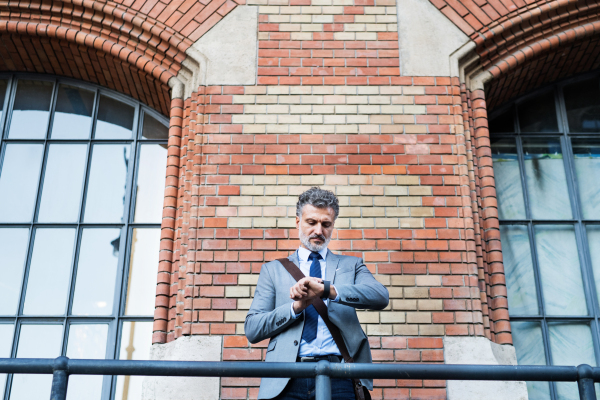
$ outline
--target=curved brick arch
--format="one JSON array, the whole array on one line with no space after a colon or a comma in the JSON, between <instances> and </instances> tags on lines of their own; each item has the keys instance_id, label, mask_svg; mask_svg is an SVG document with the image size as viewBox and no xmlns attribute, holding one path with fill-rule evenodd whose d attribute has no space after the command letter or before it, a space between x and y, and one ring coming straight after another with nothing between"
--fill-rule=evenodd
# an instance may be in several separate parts
<instances>
[{"instance_id":1,"label":"curved brick arch","mask_svg":"<svg viewBox=\"0 0 600 400\"><path fill-rule=\"evenodd\" d=\"M539 60L552 63L544 70L537 70L538 76L536 80L539 84L565 77L575 72L572 67L557 74L553 64L565 63L559 58L575 54L581 59L585 54L572 52L572 47L580 48L583 43L595 42L594 37L600 33L600 3L584 0L542 0L534 1L512 0L460 0L456 1L432 0L433 4L467 34L476 45L475 49L482 69L491 73L493 80L492 85L501 85L505 89L501 99L493 99L493 104L488 101L488 107L498 104L515 95L514 91L522 92L521 83L531 81L533 69L527 66L532 63L539 66ZM597 62L585 63L585 67L589 70ZM548 71L552 69L556 72L546 76ZM524 75L522 71L529 71L529 76ZM579 73L587 69L576 68ZM519 79L510 76L515 73ZM511 84L504 85L507 80Z\"/></svg>"},{"instance_id":2,"label":"curved brick arch","mask_svg":"<svg viewBox=\"0 0 600 400\"><path fill-rule=\"evenodd\" d=\"M177 76L184 67L186 52L194 42L218 22L238 4L230 0L214 0L178 2L167 5L158 1L137 1L131 4L108 1L76 1L38 3L26 1L5 3L0 28L0 71L49 73L89 81L129 95L166 115L170 113L169 79Z\"/></svg>"}]
</instances>

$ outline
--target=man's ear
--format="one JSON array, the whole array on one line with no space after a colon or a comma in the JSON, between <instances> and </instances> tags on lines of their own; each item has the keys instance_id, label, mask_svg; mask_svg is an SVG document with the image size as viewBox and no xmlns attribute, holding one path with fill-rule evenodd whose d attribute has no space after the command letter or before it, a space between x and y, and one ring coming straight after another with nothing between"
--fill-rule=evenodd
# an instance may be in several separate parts
<instances>
[{"instance_id":1,"label":"man's ear","mask_svg":"<svg viewBox=\"0 0 600 400\"><path fill-rule=\"evenodd\" d=\"M300 219L297 215L295 219L296 223L296 228L299 229L300 227Z\"/></svg>"}]
</instances>

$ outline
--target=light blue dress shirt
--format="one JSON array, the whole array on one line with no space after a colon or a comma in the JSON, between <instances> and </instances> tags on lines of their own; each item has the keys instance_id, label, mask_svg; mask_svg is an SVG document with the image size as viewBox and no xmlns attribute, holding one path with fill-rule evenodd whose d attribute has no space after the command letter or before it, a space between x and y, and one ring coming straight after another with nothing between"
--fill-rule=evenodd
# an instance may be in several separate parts
<instances>
[{"instance_id":1,"label":"light blue dress shirt","mask_svg":"<svg viewBox=\"0 0 600 400\"><path fill-rule=\"evenodd\" d=\"M321 317L318 317L317 334L316 339L309 343L301 339L298 357L304 357L330 355L341 355L337 346L327 327ZM299 267L305 276L310 276L310 269L312 262L307 259L312 252L302 246L297 250L299 262ZM326 256L329 249L325 248L318 253L323 257L319 260L321 267L321 276L326 277ZM292 302L291 311L291 316L296 320L303 312L295 315ZM331 301L339 302L339 294ZM328 305L329 299L323 301Z\"/></svg>"}]
</instances>

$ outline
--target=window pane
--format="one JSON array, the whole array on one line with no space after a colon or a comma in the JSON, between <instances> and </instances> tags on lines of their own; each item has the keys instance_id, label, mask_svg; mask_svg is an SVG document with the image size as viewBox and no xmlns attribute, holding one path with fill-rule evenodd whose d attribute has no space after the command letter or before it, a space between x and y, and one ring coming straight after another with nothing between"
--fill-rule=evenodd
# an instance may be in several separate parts
<instances>
[{"instance_id":1,"label":"window pane","mask_svg":"<svg viewBox=\"0 0 600 400\"><path fill-rule=\"evenodd\" d=\"M553 92L547 92L532 98L531 98L518 105L518 113L520 128L521 132L557 132L558 128L555 103Z\"/></svg>"},{"instance_id":2,"label":"window pane","mask_svg":"<svg viewBox=\"0 0 600 400\"><path fill-rule=\"evenodd\" d=\"M502 250L508 293L509 310L511 315L535 315L539 314L536 288L535 284L531 252L527 227L515 225L515 226L500 226Z\"/></svg>"},{"instance_id":3,"label":"window pane","mask_svg":"<svg viewBox=\"0 0 600 400\"><path fill-rule=\"evenodd\" d=\"M549 330L549 339L553 365L559 365L576 366L581 364L596 365L592 338L589 326L582 324L551 322L548 324ZM574 382L556 382L558 398L560 399L579 400L578 385Z\"/></svg>"},{"instance_id":4,"label":"window pane","mask_svg":"<svg viewBox=\"0 0 600 400\"><path fill-rule=\"evenodd\" d=\"M587 233L588 245L590 256L593 272L595 283L596 291L597 295L600 295L600 225L589 225L586 227Z\"/></svg>"},{"instance_id":5,"label":"window pane","mask_svg":"<svg viewBox=\"0 0 600 400\"><path fill-rule=\"evenodd\" d=\"M566 180L562 152L560 143L557 139L535 140L524 140L523 145L527 186L532 218L537 219L570 219L572 215Z\"/></svg>"},{"instance_id":6,"label":"window pane","mask_svg":"<svg viewBox=\"0 0 600 400\"><path fill-rule=\"evenodd\" d=\"M13 340L13 334L14 326L11 324L0 324L0 358L8 358L11 356L11 352ZM7 374L0 374L0 398L4 398L5 389Z\"/></svg>"},{"instance_id":7,"label":"window pane","mask_svg":"<svg viewBox=\"0 0 600 400\"><path fill-rule=\"evenodd\" d=\"M46 137L49 113L53 88L53 82L26 80L18 80L17 89L10 123L9 138L18 139L38 139Z\"/></svg>"},{"instance_id":8,"label":"window pane","mask_svg":"<svg viewBox=\"0 0 600 400\"><path fill-rule=\"evenodd\" d=\"M104 324L86 325L74 325L70 325L66 357L77 359L104 359L106 356L106 352L108 325ZM67 400L95 400L101 398L103 377L96 375L73 375L69 377L67 396Z\"/></svg>"},{"instance_id":9,"label":"window pane","mask_svg":"<svg viewBox=\"0 0 600 400\"><path fill-rule=\"evenodd\" d=\"M82 234L76 279L74 299L72 309L72 315L111 315L113 311L113 303L119 255L120 229L84 229Z\"/></svg>"},{"instance_id":10,"label":"window pane","mask_svg":"<svg viewBox=\"0 0 600 400\"><path fill-rule=\"evenodd\" d=\"M62 333L63 329L61 325L22 325L20 330L17 353L17 358L55 358L59 356L61 352ZM25 375L20 374L14 375L11 389L10 400L21 400L44 399L50 397L50 392L52 379L52 375L46 374L35 374Z\"/></svg>"},{"instance_id":11,"label":"window pane","mask_svg":"<svg viewBox=\"0 0 600 400\"><path fill-rule=\"evenodd\" d=\"M17 228L13 229L5 228L0 228L0 275L3 279L0 279L0 315L16 315L19 303L24 266L27 254L28 244L29 229L23 228Z\"/></svg>"},{"instance_id":12,"label":"window pane","mask_svg":"<svg viewBox=\"0 0 600 400\"><path fill-rule=\"evenodd\" d=\"M36 229L33 250L27 285L24 309L24 314L31 315L63 315L65 311L67 298L69 290L69 281L75 236L75 229Z\"/></svg>"},{"instance_id":13,"label":"window pane","mask_svg":"<svg viewBox=\"0 0 600 400\"><path fill-rule=\"evenodd\" d=\"M127 177L130 160L130 145L94 145L92 151L92 157L88 188L86 196L86 201L84 219L85 222L123 222L123 217Z\"/></svg>"},{"instance_id":14,"label":"window pane","mask_svg":"<svg viewBox=\"0 0 600 400\"><path fill-rule=\"evenodd\" d=\"M142 138L147 139L159 139L168 140L168 127L151 116L147 112L144 115L143 123Z\"/></svg>"},{"instance_id":15,"label":"window pane","mask_svg":"<svg viewBox=\"0 0 600 400\"><path fill-rule=\"evenodd\" d=\"M587 315L586 299L584 293L574 230L572 226L548 225L539 225L534 228L545 307L547 315Z\"/></svg>"},{"instance_id":16,"label":"window pane","mask_svg":"<svg viewBox=\"0 0 600 400\"><path fill-rule=\"evenodd\" d=\"M4 103L7 86L7 81L5 80L0 80L0 119L2 116L4 111L4 107L5 103ZM2 397L2 390L0 387L0 397Z\"/></svg>"},{"instance_id":17,"label":"window pane","mask_svg":"<svg viewBox=\"0 0 600 400\"><path fill-rule=\"evenodd\" d=\"M526 219L523 191L521 181L521 177L516 144L514 139L502 139L493 141L491 145L492 149L492 156L497 195L499 219Z\"/></svg>"},{"instance_id":18,"label":"window pane","mask_svg":"<svg viewBox=\"0 0 600 400\"><path fill-rule=\"evenodd\" d=\"M523 365L547 365L543 341L541 326L539 322L511 322L511 326L513 341L517 356L518 364ZM528 396L529 400L544 400L550 398L549 384L546 382L527 382Z\"/></svg>"},{"instance_id":19,"label":"window pane","mask_svg":"<svg viewBox=\"0 0 600 400\"><path fill-rule=\"evenodd\" d=\"M596 78L591 80L576 83L566 86L563 90L569 128L570 132L600 132L600 89L598 79Z\"/></svg>"},{"instance_id":20,"label":"window pane","mask_svg":"<svg viewBox=\"0 0 600 400\"><path fill-rule=\"evenodd\" d=\"M130 321L132 322L124 322L121 334L121 343L119 359L124 360L150 360L149 356L152 340L153 322ZM115 400L137 400L142 399L142 383L145 377L141 376L118 376L116 385Z\"/></svg>"},{"instance_id":21,"label":"window pane","mask_svg":"<svg viewBox=\"0 0 600 400\"><path fill-rule=\"evenodd\" d=\"M515 131L514 126L513 110L511 106L510 108L505 111L501 114L495 117L489 121L489 127L490 133L512 133Z\"/></svg>"},{"instance_id":22,"label":"window pane","mask_svg":"<svg viewBox=\"0 0 600 400\"><path fill-rule=\"evenodd\" d=\"M31 222L36 200L43 153L44 149L43 145L33 144L7 144L0 174L0 222Z\"/></svg>"},{"instance_id":23,"label":"window pane","mask_svg":"<svg viewBox=\"0 0 600 400\"><path fill-rule=\"evenodd\" d=\"M131 315L153 315L154 309L159 258L160 238L160 229L156 228L139 228L133 229L131 253L127 291L126 309L124 314Z\"/></svg>"},{"instance_id":24,"label":"window pane","mask_svg":"<svg viewBox=\"0 0 600 400\"><path fill-rule=\"evenodd\" d=\"M140 146L139 167L137 179L135 215L135 222L146 223L161 223L165 187L167 152L166 145L153 145L148 144Z\"/></svg>"},{"instance_id":25,"label":"window pane","mask_svg":"<svg viewBox=\"0 0 600 400\"><path fill-rule=\"evenodd\" d=\"M67 139L85 139L90 137L91 119L93 109L94 97L94 93L90 91L75 87L61 84L58 89L57 100L53 120L51 138L56 139L66 138Z\"/></svg>"},{"instance_id":26,"label":"window pane","mask_svg":"<svg viewBox=\"0 0 600 400\"><path fill-rule=\"evenodd\" d=\"M95 138L102 139L130 139L132 136L134 113L134 108L124 103L106 96L101 96L100 99L97 119L96 123Z\"/></svg>"},{"instance_id":27,"label":"window pane","mask_svg":"<svg viewBox=\"0 0 600 400\"><path fill-rule=\"evenodd\" d=\"M600 219L600 188L600 179L597 178L600 176L600 141L596 140L582 139L579 140L575 139L572 142L573 153L582 213L584 219Z\"/></svg>"},{"instance_id":28,"label":"window pane","mask_svg":"<svg viewBox=\"0 0 600 400\"><path fill-rule=\"evenodd\" d=\"M80 200L85 170L87 146L82 144L72 145L50 145L48 157L44 176L40 209L37 221L44 222L78 222Z\"/></svg>"}]
</instances>

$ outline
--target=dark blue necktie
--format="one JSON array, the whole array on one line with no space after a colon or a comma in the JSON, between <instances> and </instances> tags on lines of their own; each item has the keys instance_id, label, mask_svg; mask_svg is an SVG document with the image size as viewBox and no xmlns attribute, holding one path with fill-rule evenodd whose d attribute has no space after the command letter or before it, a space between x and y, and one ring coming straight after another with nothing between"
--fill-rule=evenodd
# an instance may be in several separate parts
<instances>
[{"instance_id":1,"label":"dark blue necktie","mask_svg":"<svg viewBox=\"0 0 600 400\"><path fill-rule=\"evenodd\" d=\"M316 339L317 333L318 317L318 313L314 307L311 305L305 309L305 322L302 337L305 341L310 343ZM321 254L314 252L312 252L307 260L312 261L310 269L310 276L313 277L321 278L321 266L319 260L322 259Z\"/></svg>"}]
</instances>

